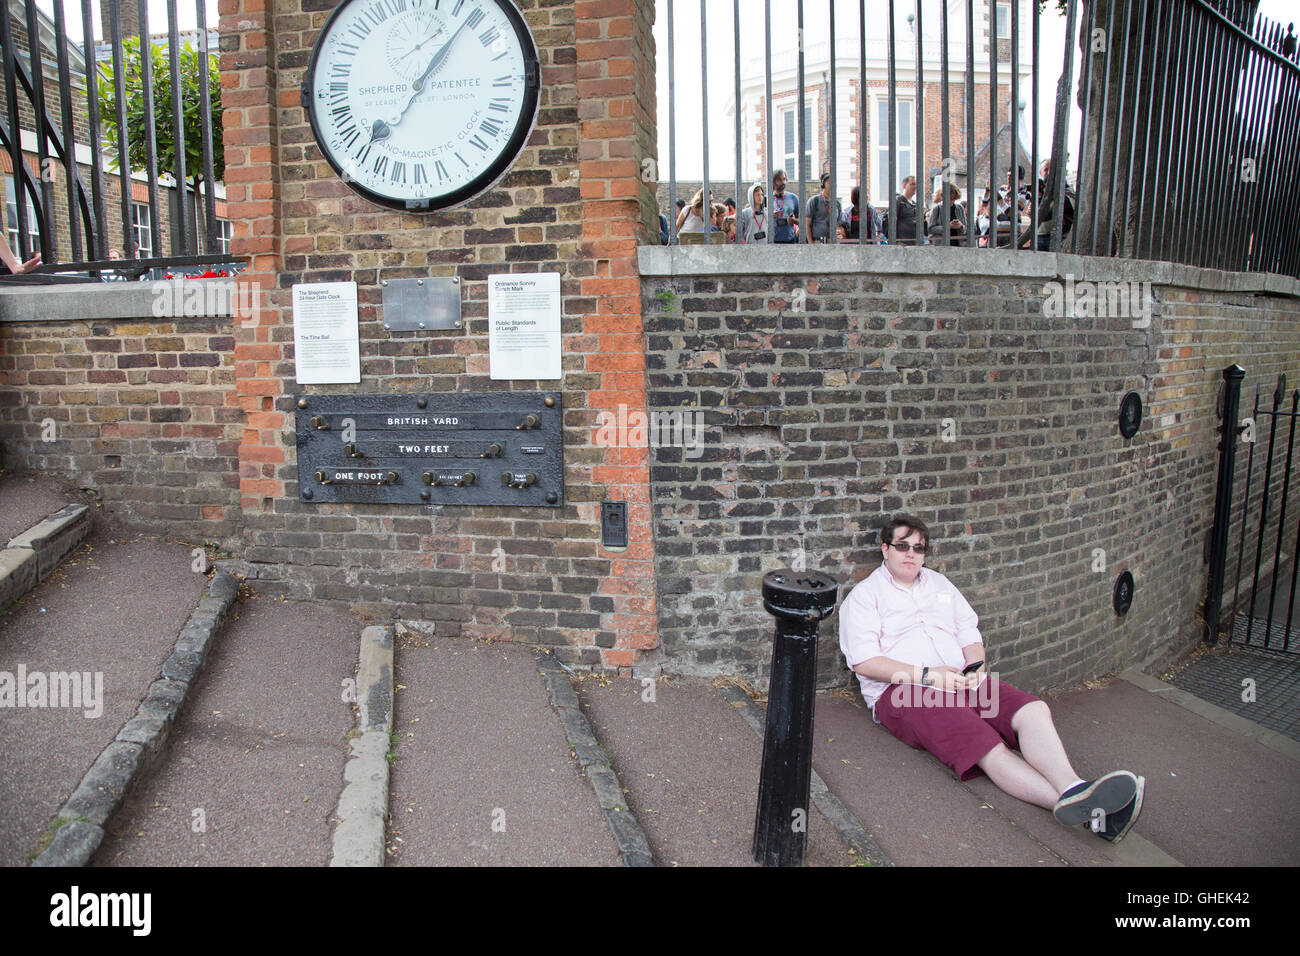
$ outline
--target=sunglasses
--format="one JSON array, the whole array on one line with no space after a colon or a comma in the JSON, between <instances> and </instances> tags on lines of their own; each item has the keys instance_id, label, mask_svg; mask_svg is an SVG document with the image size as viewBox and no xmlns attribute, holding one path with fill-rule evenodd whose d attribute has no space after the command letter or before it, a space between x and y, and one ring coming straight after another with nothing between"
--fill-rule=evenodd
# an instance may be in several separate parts
<instances>
[{"instance_id":1,"label":"sunglasses","mask_svg":"<svg viewBox=\"0 0 1300 956\"><path fill-rule=\"evenodd\" d=\"M891 543L888 545L904 553L912 551L919 555L924 556L929 550L927 544L922 544L912 545L905 542Z\"/></svg>"}]
</instances>

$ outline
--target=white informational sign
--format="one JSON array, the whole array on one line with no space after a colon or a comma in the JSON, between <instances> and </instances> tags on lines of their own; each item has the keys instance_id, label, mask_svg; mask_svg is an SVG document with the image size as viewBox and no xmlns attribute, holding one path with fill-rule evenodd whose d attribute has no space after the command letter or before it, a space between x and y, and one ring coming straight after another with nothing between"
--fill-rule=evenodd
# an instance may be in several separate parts
<instances>
[{"instance_id":1,"label":"white informational sign","mask_svg":"<svg viewBox=\"0 0 1300 956\"><path fill-rule=\"evenodd\" d=\"M353 282L330 283L298 284L293 285L293 316L297 384L360 383L359 336L357 283Z\"/></svg>"},{"instance_id":2,"label":"white informational sign","mask_svg":"<svg viewBox=\"0 0 1300 956\"><path fill-rule=\"evenodd\" d=\"M502 274L488 276L488 295L490 375L492 380L513 379L542 380L561 378L561 310L560 277L558 273Z\"/></svg>"}]
</instances>

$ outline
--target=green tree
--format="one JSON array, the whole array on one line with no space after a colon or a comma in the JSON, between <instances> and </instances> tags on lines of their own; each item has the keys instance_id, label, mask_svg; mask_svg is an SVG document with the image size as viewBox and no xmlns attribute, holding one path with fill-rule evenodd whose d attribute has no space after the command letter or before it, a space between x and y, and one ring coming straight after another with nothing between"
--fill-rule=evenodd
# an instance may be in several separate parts
<instances>
[{"instance_id":1,"label":"green tree","mask_svg":"<svg viewBox=\"0 0 1300 956\"><path fill-rule=\"evenodd\" d=\"M187 182L197 189L203 178L202 136L203 128L202 102L199 85L204 55L187 41L178 53ZM133 171L147 171L146 127L143 72L139 37L130 37L123 40L123 83L126 103L124 112L128 146L128 161ZM157 166L160 175L175 169L176 140L171 87L171 67L167 50L162 44L150 43L153 98L153 130L155 139ZM102 65L97 88L100 111L113 165L116 169L121 131L119 127L113 68L111 62ZM215 58L207 56L207 63L214 178L220 182L224 174L223 128L219 70Z\"/></svg>"}]
</instances>

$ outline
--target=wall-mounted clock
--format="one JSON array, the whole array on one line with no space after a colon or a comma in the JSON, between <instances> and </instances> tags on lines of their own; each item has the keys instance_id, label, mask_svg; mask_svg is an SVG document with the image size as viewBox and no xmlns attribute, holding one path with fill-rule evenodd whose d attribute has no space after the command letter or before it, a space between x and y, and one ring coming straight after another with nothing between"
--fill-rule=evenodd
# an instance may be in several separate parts
<instances>
[{"instance_id":1,"label":"wall-mounted clock","mask_svg":"<svg viewBox=\"0 0 1300 956\"><path fill-rule=\"evenodd\" d=\"M342 0L328 19L316 41L301 93L317 144L338 175L360 194L375 203L406 210L428 211L448 208L469 201L491 187L505 174L527 142L537 114L540 73L536 47L525 20L509 0Z\"/></svg>"}]
</instances>

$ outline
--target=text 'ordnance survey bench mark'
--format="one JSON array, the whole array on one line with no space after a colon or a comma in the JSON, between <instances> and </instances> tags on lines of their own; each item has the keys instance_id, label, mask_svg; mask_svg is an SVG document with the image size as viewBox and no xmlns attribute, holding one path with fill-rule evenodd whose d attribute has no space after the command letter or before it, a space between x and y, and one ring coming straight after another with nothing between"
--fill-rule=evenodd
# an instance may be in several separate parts
<instances>
[{"instance_id":1,"label":"text 'ordnance survey bench mark'","mask_svg":"<svg viewBox=\"0 0 1300 956\"><path fill-rule=\"evenodd\" d=\"M559 273L539 273L534 275L502 274L489 276L489 346L491 379L559 380L561 376L560 278Z\"/></svg>"}]
</instances>

